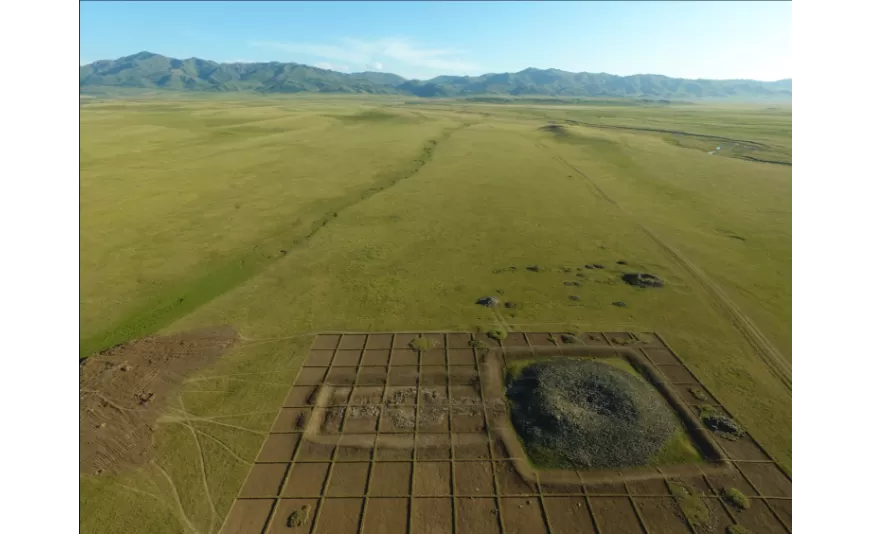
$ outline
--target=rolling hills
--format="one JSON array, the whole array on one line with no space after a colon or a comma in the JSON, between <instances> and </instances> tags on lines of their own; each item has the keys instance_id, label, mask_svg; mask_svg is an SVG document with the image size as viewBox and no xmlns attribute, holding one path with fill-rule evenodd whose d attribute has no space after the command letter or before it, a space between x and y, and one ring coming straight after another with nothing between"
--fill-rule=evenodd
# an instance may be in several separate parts
<instances>
[{"instance_id":1,"label":"rolling hills","mask_svg":"<svg viewBox=\"0 0 870 534\"><path fill-rule=\"evenodd\" d=\"M792 79L770 82L747 80L693 80L646 74L623 76L600 73L574 73L553 69L530 68L514 73L499 73L476 76L441 76L428 80L407 80L397 75L383 72L343 73L295 63L222 63L194 58L181 60L147 52L142 52L114 60L101 60L80 67L80 92L87 93L106 88L129 88L163 90L215 92L250 91L268 93L303 93L390 94L423 97L460 97L487 95L617 98L771 100L791 100Z\"/></svg>"}]
</instances>

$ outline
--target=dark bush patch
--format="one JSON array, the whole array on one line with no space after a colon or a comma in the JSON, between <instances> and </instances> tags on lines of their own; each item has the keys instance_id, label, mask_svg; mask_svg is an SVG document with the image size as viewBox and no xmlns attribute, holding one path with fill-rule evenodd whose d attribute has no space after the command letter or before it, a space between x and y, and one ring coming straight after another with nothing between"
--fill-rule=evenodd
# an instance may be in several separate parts
<instances>
[{"instance_id":1,"label":"dark bush patch","mask_svg":"<svg viewBox=\"0 0 870 534\"><path fill-rule=\"evenodd\" d=\"M580 301L581 299L579 296L575 295L570 295L568 298L573 301Z\"/></svg>"},{"instance_id":2,"label":"dark bush patch","mask_svg":"<svg viewBox=\"0 0 870 534\"><path fill-rule=\"evenodd\" d=\"M303 526L308 523L309 519L310 511L310 506L306 504L301 507L300 509L296 510L289 515L287 523L287 526L291 528L297 528Z\"/></svg>"},{"instance_id":3,"label":"dark bush patch","mask_svg":"<svg viewBox=\"0 0 870 534\"><path fill-rule=\"evenodd\" d=\"M482 349L487 348L486 344L480 340L476 339L472 339L467 343L470 347L478 349Z\"/></svg>"},{"instance_id":4,"label":"dark bush patch","mask_svg":"<svg viewBox=\"0 0 870 534\"><path fill-rule=\"evenodd\" d=\"M541 272L542 270L543 269L539 266L537 265L534 265L526 267L527 270L531 272Z\"/></svg>"},{"instance_id":5,"label":"dark bush patch","mask_svg":"<svg viewBox=\"0 0 870 534\"><path fill-rule=\"evenodd\" d=\"M495 307L499 302L497 298L492 296L489 296L480 298L476 301L476 304L488 307Z\"/></svg>"},{"instance_id":6,"label":"dark bush patch","mask_svg":"<svg viewBox=\"0 0 870 534\"><path fill-rule=\"evenodd\" d=\"M721 437L731 440L736 440L740 438L745 434L745 430L735 421L712 406L708 405L704 405L700 407L700 419L705 426Z\"/></svg>"},{"instance_id":7,"label":"dark bush patch","mask_svg":"<svg viewBox=\"0 0 870 534\"><path fill-rule=\"evenodd\" d=\"M627 304L624 302L620 301L616 301L611 304L617 307L627 307Z\"/></svg>"},{"instance_id":8,"label":"dark bush patch","mask_svg":"<svg viewBox=\"0 0 870 534\"><path fill-rule=\"evenodd\" d=\"M624 260L620 260L616 262L616 263L620 265L627 265L628 262Z\"/></svg>"},{"instance_id":9,"label":"dark bush patch","mask_svg":"<svg viewBox=\"0 0 870 534\"><path fill-rule=\"evenodd\" d=\"M565 333L560 336L562 341L567 344L578 344L582 342L575 334Z\"/></svg>"},{"instance_id":10,"label":"dark bush patch","mask_svg":"<svg viewBox=\"0 0 870 534\"><path fill-rule=\"evenodd\" d=\"M510 301L506 301L505 304L505 308L512 309L516 308L518 307L517 303L512 302Z\"/></svg>"},{"instance_id":11,"label":"dark bush patch","mask_svg":"<svg viewBox=\"0 0 870 534\"><path fill-rule=\"evenodd\" d=\"M422 352L434 348L435 344L431 339L423 337L419 337L412 340L409 344L410 347L417 351Z\"/></svg>"},{"instance_id":12,"label":"dark bush patch","mask_svg":"<svg viewBox=\"0 0 870 534\"><path fill-rule=\"evenodd\" d=\"M632 286L645 288L648 287L664 287L664 282L653 274L645 273L627 273L622 276L622 280Z\"/></svg>"},{"instance_id":13,"label":"dark bush patch","mask_svg":"<svg viewBox=\"0 0 870 534\"><path fill-rule=\"evenodd\" d=\"M605 268L604 265L600 264L593 264L593 267L597 269L603 269Z\"/></svg>"},{"instance_id":14,"label":"dark bush patch","mask_svg":"<svg viewBox=\"0 0 870 534\"><path fill-rule=\"evenodd\" d=\"M563 285L568 286L574 286L578 287L581 286L580 282L576 281L567 281L563 283Z\"/></svg>"},{"instance_id":15,"label":"dark bush patch","mask_svg":"<svg viewBox=\"0 0 870 534\"><path fill-rule=\"evenodd\" d=\"M748 528L738 524L734 524L726 526L726 534L753 534L753 532Z\"/></svg>"},{"instance_id":16,"label":"dark bush patch","mask_svg":"<svg viewBox=\"0 0 870 534\"><path fill-rule=\"evenodd\" d=\"M641 379L600 361L565 358L532 363L508 378L507 396L511 403L511 419L533 462L546 467L583 468L612 468L644 465L672 436L679 426L669 407L653 387Z\"/></svg>"},{"instance_id":17,"label":"dark bush patch","mask_svg":"<svg viewBox=\"0 0 870 534\"><path fill-rule=\"evenodd\" d=\"M702 389L696 387L692 387L688 389L692 396L698 400L705 401L709 399Z\"/></svg>"}]
</instances>

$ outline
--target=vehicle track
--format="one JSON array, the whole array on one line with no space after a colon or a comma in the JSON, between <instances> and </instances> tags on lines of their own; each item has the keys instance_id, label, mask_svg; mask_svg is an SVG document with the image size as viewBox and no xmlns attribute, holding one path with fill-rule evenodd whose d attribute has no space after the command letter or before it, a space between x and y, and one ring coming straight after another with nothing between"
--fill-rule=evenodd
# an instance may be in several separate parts
<instances>
[{"instance_id":1,"label":"vehicle track","mask_svg":"<svg viewBox=\"0 0 870 534\"><path fill-rule=\"evenodd\" d=\"M689 273L707 294L716 309L724 314L750 344L758 356L771 372L787 389L790 396L792 387L791 382L791 364L754 323L724 291L699 267L692 262L678 250L664 241L603 191L597 182L575 166L569 163L540 142L538 145L551 153L555 159L575 172L588 182L600 196L625 214L667 255Z\"/></svg>"}]
</instances>

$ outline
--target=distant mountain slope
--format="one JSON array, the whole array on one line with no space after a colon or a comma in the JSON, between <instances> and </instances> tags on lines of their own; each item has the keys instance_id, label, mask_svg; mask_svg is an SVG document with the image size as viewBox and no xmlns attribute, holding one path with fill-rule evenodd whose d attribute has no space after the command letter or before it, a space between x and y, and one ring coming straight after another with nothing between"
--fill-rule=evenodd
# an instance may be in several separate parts
<instances>
[{"instance_id":1,"label":"distant mountain slope","mask_svg":"<svg viewBox=\"0 0 870 534\"><path fill-rule=\"evenodd\" d=\"M99 61L80 67L80 91L86 93L90 89L110 87L202 91L255 91L269 93L323 92L330 93L402 94L423 97L452 97L482 95L539 95L565 97L608 97L694 99L718 98L753 100L791 100L792 79L769 82L746 80L689 80L656 75L617 76L608 74L574 73L553 69L544 70L531 68L515 73L486 74L479 76L441 76L428 80L407 80L394 74L380 72L344 73L293 63L220 63L193 58L180 60L146 52L121 58Z\"/></svg>"}]
</instances>

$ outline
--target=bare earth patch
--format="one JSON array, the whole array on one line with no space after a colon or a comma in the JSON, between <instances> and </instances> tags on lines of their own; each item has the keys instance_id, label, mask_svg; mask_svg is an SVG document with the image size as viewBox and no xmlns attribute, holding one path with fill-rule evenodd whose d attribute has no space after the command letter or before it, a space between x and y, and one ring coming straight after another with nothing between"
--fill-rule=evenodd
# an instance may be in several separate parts
<instances>
[{"instance_id":1,"label":"bare earth patch","mask_svg":"<svg viewBox=\"0 0 870 534\"><path fill-rule=\"evenodd\" d=\"M99 475L146 463L153 455L152 436L154 423L187 376L214 361L231 347L238 337L232 327L222 326L201 329L160 337L156 336L130 341L84 359L80 363L79 427L80 431L80 473Z\"/></svg>"}]
</instances>

